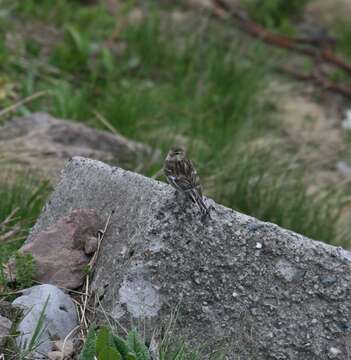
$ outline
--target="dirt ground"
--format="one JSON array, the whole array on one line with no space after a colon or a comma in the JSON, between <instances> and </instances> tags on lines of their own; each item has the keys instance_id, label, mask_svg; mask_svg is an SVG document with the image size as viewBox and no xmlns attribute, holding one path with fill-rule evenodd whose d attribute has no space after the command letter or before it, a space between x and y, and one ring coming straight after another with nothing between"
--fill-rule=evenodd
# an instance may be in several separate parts
<instances>
[{"instance_id":1,"label":"dirt ground","mask_svg":"<svg viewBox=\"0 0 351 360\"><path fill-rule=\"evenodd\" d=\"M308 19L316 21L317 18L319 22L322 22L326 25L330 25L335 22L337 18L346 19L346 20L351 18L351 0L312 0L307 6L305 10L305 15Z\"/></svg>"},{"instance_id":2,"label":"dirt ground","mask_svg":"<svg viewBox=\"0 0 351 360\"><path fill-rule=\"evenodd\" d=\"M308 182L313 190L315 186L335 185L343 179L342 175L337 171L337 164L342 158L342 154L346 146L343 139L343 131L341 127L342 119L342 109L331 101L327 102L319 101L314 100L311 94L300 84L292 85L289 83L281 83L276 88L279 92L279 99L277 103L278 111L276 118L284 124L281 128L283 129L282 135L282 139L296 149L295 156L297 161L303 161L308 169ZM325 94L324 96L334 96Z\"/></svg>"}]
</instances>

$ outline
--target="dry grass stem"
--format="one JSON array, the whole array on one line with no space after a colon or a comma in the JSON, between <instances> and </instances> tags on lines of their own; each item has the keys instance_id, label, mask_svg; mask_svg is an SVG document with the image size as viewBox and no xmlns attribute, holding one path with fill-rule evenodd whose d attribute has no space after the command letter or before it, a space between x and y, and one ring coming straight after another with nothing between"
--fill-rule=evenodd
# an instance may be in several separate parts
<instances>
[{"instance_id":1,"label":"dry grass stem","mask_svg":"<svg viewBox=\"0 0 351 360\"><path fill-rule=\"evenodd\" d=\"M97 119L109 130L110 130L112 133L120 135L119 134L115 127L100 113L96 111L94 111L94 113Z\"/></svg>"},{"instance_id":2,"label":"dry grass stem","mask_svg":"<svg viewBox=\"0 0 351 360\"><path fill-rule=\"evenodd\" d=\"M87 334L90 323L87 315L87 311L92 312L90 313L95 314L95 309L91 309L88 305L92 293L90 287L91 282L90 279L92 272L97 260L99 253L102 241L110 223L111 216L114 212L113 210L109 215L107 219L105 224L104 229L98 231L97 238L98 236L98 242L97 249L95 252L88 265L89 271L86 277L83 292L79 292L80 297L79 301L75 301L77 307L77 311L80 324L80 330L82 339L86 338L86 334Z\"/></svg>"},{"instance_id":3,"label":"dry grass stem","mask_svg":"<svg viewBox=\"0 0 351 360\"><path fill-rule=\"evenodd\" d=\"M16 103L9 106L10 107L5 108L0 111L0 117L1 117L7 114L15 111L20 107L23 105L48 94L48 91L39 91L21 100Z\"/></svg>"}]
</instances>

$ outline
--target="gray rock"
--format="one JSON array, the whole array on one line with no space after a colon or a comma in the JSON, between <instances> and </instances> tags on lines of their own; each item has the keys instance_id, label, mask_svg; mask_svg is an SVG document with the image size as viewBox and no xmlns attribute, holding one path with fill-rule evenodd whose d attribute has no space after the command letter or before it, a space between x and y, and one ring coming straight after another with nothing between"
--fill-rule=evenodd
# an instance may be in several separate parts
<instances>
[{"instance_id":1,"label":"gray rock","mask_svg":"<svg viewBox=\"0 0 351 360\"><path fill-rule=\"evenodd\" d=\"M26 349L29 344L41 314L44 313L44 322L42 328L41 336L35 342L40 345L34 350L35 359L47 358L45 356L52 350L53 342L57 340L62 340L78 325L78 321L74 304L69 296L55 286L46 284L23 290L23 295L14 300L13 304L22 306L24 310L24 316L17 328L21 335L17 339L17 343L20 348Z\"/></svg>"},{"instance_id":2,"label":"gray rock","mask_svg":"<svg viewBox=\"0 0 351 360\"><path fill-rule=\"evenodd\" d=\"M170 186L118 168L114 168L97 161L75 157L65 168L61 180L32 232L32 236L75 208L95 208L100 219L106 219L111 211L115 210L101 248L91 287L98 297L110 320L127 327L138 323L151 334L153 327L169 322L172 315L178 309L176 333L194 344L209 342L214 348L217 341L228 341L229 359L255 359L324 360L333 357L339 360L347 359L344 338L350 333L351 305L351 254L345 250L312 240L269 223L264 223L214 203L210 219L202 220L198 209L190 203L178 201Z\"/></svg>"},{"instance_id":3,"label":"gray rock","mask_svg":"<svg viewBox=\"0 0 351 360\"><path fill-rule=\"evenodd\" d=\"M0 315L0 356L1 354L1 350L5 343L7 337L10 333L10 332L12 325L12 321L7 318Z\"/></svg>"},{"instance_id":4,"label":"gray rock","mask_svg":"<svg viewBox=\"0 0 351 360\"><path fill-rule=\"evenodd\" d=\"M80 123L55 118L45 113L34 113L26 117L13 119L0 128L0 151L2 158L2 166L5 166L7 161L12 170L15 164L22 168L38 171L50 176L55 176L69 158L73 156L86 156L132 169L141 169L146 159L148 164L160 154L145 145L116 134L91 128Z\"/></svg>"}]
</instances>

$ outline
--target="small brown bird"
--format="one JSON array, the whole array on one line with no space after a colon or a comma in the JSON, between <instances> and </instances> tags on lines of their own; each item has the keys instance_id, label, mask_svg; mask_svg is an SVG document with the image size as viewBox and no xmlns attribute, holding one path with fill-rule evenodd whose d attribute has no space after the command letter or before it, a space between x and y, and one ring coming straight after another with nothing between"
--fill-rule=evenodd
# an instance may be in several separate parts
<instances>
[{"instance_id":1,"label":"small brown bird","mask_svg":"<svg viewBox=\"0 0 351 360\"><path fill-rule=\"evenodd\" d=\"M197 204L203 214L208 214L208 209L203 200L200 179L192 162L187 157L184 149L177 147L172 147L168 153L164 163L163 171L170 185L171 185L178 191L185 194L189 198L196 204Z\"/></svg>"}]
</instances>

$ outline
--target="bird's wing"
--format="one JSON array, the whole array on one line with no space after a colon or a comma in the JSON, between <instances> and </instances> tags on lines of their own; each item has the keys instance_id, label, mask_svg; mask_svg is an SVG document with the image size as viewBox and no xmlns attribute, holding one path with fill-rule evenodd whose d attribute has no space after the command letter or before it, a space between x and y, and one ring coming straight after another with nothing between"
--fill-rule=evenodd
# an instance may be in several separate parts
<instances>
[{"instance_id":1,"label":"bird's wing","mask_svg":"<svg viewBox=\"0 0 351 360\"><path fill-rule=\"evenodd\" d=\"M178 160L169 161L165 162L164 168L164 172L170 184L180 191L187 192L191 190L194 190L198 192L201 197L202 195L200 180L195 168L192 163L189 159L184 159L180 161Z\"/></svg>"}]
</instances>

